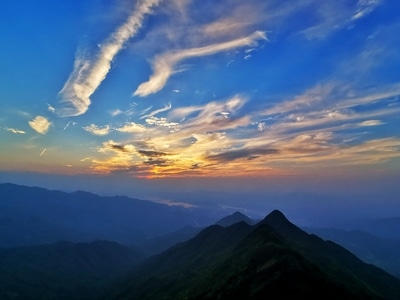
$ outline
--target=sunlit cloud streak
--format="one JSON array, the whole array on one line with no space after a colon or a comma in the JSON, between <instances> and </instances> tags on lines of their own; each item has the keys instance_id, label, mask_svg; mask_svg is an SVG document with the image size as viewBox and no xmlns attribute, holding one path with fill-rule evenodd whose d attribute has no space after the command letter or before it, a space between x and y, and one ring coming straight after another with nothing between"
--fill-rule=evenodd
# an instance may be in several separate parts
<instances>
[{"instance_id":1,"label":"sunlit cloud streak","mask_svg":"<svg viewBox=\"0 0 400 300\"><path fill-rule=\"evenodd\" d=\"M48 108L48 111L52 112L53 113L54 113L56 109L51 105L49 104L47 104Z\"/></svg>"},{"instance_id":2,"label":"sunlit cloud streak","mask_svg":"<svg viewBox=\"0 0 400 300\"><path fill-rule=\"evenodd\" d=\"M160 203L164 204L168 206L177 206L187 208L193 208L198 207L195 205L183 202L178 202L173 200L163 199L151 197L147 200L151 200L153 202Z\"/></svg>"},{"instance_id":3,"label":"sunlit cloud streak","mask_svg":"<svg viewBox=\"0 0 400 300\"><path fill-rule=\"evenodd\" d=\"M236 32L241 29L247 25L251 24L251 22L247 20L241 20L236 16L234 17L220 19L216 21L206 25L202 28L203 35L204 34L208 36L214 36L216 35L221 36L231 34L232 32Z\"/></svg>"},{"instance_id":4,"label":"sunlit cloud streak","mask_svg":"<svg viewBox=\"0 0 400 300\"><path fill-rule=\"evenodd\" d=\"M64 131L71 125L75 125L78 123L70 121L64 126L63 131Z\"/></svg>"},{"instance_id":5,"label":"sunlit cloud streak","mask_svg":"<svg viewBox=\"0 0 400 300\"><path fill-rule=\"evenodd\" d=\"M83 127L84 130L90 133L95 135L102 136L109 134L111 129L109 125L101 126L103 127L93 124L91 124L91 125Z\"/></svg>"},{"instance_id":6,"label":"sunlit cloud streak","mask_svg":"<svg viewBox=\"0 0 400 300\"><path fill-rule=\"evenodd\" d=\"M364 121L358 124L361 126L376 126L384 124L382 121L378 120L366 120L368 121Z\"/></svg>"},{"instance_id":7,"label":"sunlit cloud streak","mask_svg":"<svg viewBox=\"0 0 400 300\"><path fill-rule=\"evenodd\" d=\"M47 149L48 148L44 148L40 154L39 156L41 157L46 153Z\"/></svg>"},{"instance_id":8,"label":"sunlit cloud streak","mask_svg":"<svg viewBox=\"0 0 400 300\"><path fill-rule=\"evenodd\" d=\"M88 109L91 103L90 97L106 77L111 67L111 64L114 58L123 47L126 42L138 32L142 25L144 18L148 15L152 13L152 8L159 4L160 0L143 0L136 5L135 9L126 22L118 28L111 35L100 47L100 50L94 58L87 58L83 56L78 56L75 61L73 71L62 89L59 93L61 100L61 108L57 110L60 115L64 117L69 116L78 116L84 114Z\"/></svg>"},{"instance_id":9,"label":"sunlit cloud streak","mask_svg":"<svg viewBox=\"0 0 400 300\"><path fill-rule=\"evenodd\" d=\"M366 107L374 103L380 102L384 103L397 96L400 95L400 86L396 84L384 87L379 90L375 90L365 91L365 95L354 96L352 97L346 96L347 90L337 90L337 87L332 82L324 85L319 85L306 91L305 93L290 100L277 104L261 113L264 117L273 120L272 124L275 130L279 128L290 129L327 125L336 122L347 122L374 118L386 115L394 114L399 111L399 107L390 107L383 105L379 108L372 110L364 109L364 112L359 111L361 107Z\"/></svg>"},{"instance_id":10,"label":"sunlit cloud streak","mask_svg":"<svg viewBox=\"0 0 400 300\"><path fill-rule=\"evenodd\" d=\"M159 91L164 87L171 75L175 72L174 67L181 61L188 58L206 56L225 51L241 47L252 45L259 40L267 40L265 33L260 31L257 31L252 34L245 37L232 40L227 42L219 43L197 48L187 49L165 53L156 57L152 62L153 72L148 81L141 84L139 86L133 95L144 97Z\"/></svg>"},{"instance_id":11,"label":"sunlit cloud streak","mask_svg":"<svg viewBox=\"0 0 400 300\"><path fill-rule=\"evenodd\" d=\"M190 176L234 176L239 174L286 174L296 166L306 165L312 167L322 164L349 165L367 165L375 162L382 162L399 157L400 153L389 149L397 149L400 139L392 136L385 141L387 147L377 147L378 143L373 140L361 140L361 133L356 129L385 125L379 118L400 113L400 106L389 106L400 92L396 85L379 90L361 91L349 96L346 89L337 89L338 84L329 83L322 85L318 85L293 98L264 110L246 111L242 109L248 98L238 95L223 101L213 101L202 105L172 108L165 110L165 117L159 118L154 116L146 119L146 124L141 125L128 142L103 145L98 152L108 153L109 157L102 161L96 160L93 165L93 169L100 172L128 172L140 177ZM134 129L138 124L132 123ZM379 103L377 107L370 106ZM172 125L176 127L171 131ZM361 156L356 160L357 154Z\"/></svg>"},{"instance_id":12,"label":"sunlit cloud streak","mask_svg":"<svg viewBox=\"0 0 400 300\"><path fill-rule=\"evenodd\" d=\"M23 134L27 133L25 131L14 128L6 128L6 130L15 134Z\"/></svg>"},{"instance_id":13,"label":"sunlit cloud streak","mask_svg":"<svg viewBox=\"0 0 400 300\"><path fill-rule=\"evenodd\" d=\"M31 128L33 129L37 132L44 135L45 134L46 134L51 124L45 117L41 116L37 116L32 120L28 122Z\"/></svg>"},{"instance_id":14,"label":"sunlit cloud streak","mask_svg":"<svg viewBox=\"0 0 400 300\"><path fill-rule=\"evenodd\" d=\"M132 122L128 122L130 123L127 123L123 126L115 129L120 132L131 133L142 133L146 131L147 129L146 127L140 124L139 124Z\"/></svg>"},{"instance_id":15,"label":"sunlit cloud streak","mask_svg":"<svg viewBox=\"0 0 400 300\"><path fill-rule=\"evenodd\" d=\"M121 115L130 116L136 113L135 109L136 110L137 103L135 102L133 102L129 104L129 109L126 110L116 109L109 111L110 115L114 117L117 116Z\"/></svg>"},{"instance_id":16,"label":"sunlit cloud streak","mask_svg":"<svg viewBox=\"0 0 400 300\"><path fill-rule=\"evenodd\" d=\"M382 0L359 0L357 6L357 10L352 19L359 19L365 16L373 11L377 6L381 4Z\"/></svg>"},{"instance_id":17,"label":"sunlit cloud streak","mask_svg":"<svg viewBox=\"0 0 400 300\"><path fill-rule=\"evenodd\" d=\"M147 118L145 120L147 124L152 125L160 126L169 128L174 131L179 129L179 123L175 122L170 122L165 118L160 118L152 116Z\"/></svg>"},{"instance_id":18,"label":"sunlit cloud streak","mask_svg":"<svg viewBox=\"0 0 400 300\"><path fill-rule=\"evenodd\" d=\"M155 110L147 114L140 117L140 119L142 119L152 117L158 114L159 113L167 111L171 109L172 107L171 103L167 104L169 105L165 105L165 107L160 109Z\"/></svg>"}]
</instances>

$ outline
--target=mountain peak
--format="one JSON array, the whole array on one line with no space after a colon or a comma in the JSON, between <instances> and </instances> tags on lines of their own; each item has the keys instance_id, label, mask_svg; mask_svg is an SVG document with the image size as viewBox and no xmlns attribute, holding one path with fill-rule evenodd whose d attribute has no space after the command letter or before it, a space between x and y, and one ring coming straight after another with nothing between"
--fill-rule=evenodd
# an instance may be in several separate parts
<instances>
[{"instance_id":1,"label":"mountain peak","mask_svg":"<svg viewBox=\"0 0 400 300\"><path fill-rule=\"evenodd\" d=\"M265 224L271 227L276 230L279 234L284 236L287 237L298 239L304 238L304 235L308 235L295 225L289 221L286 217L282 212L278 210L274 210L263 219L259 224Z\"/></svg>"},{"instance_id":2,"label":"mountain peak","mask_svg":"<svg viewBox=\"0 0 400 300\"><path fill-rule=\"evenodd\" d=\"M273 210L272 212L265 217L263 221L266 221L270 223L278 223L276 224L283 223L290 223L290 222L282 212L278 210Z\"/></svg>"},{"instance_id":3,"label":"mountain peak","mask_svg":"<svg viewBox=\"0 0 400 300\"><path fill-rule=\"evenodd\" d=\"M223 218L214 224L224 227L227 227L240 222L244 222L248 224L248 225L252 225L254 223L252 219L251 219L245 215L238 211L236 211L236 212Z\"/></svg>"}]
</instances>

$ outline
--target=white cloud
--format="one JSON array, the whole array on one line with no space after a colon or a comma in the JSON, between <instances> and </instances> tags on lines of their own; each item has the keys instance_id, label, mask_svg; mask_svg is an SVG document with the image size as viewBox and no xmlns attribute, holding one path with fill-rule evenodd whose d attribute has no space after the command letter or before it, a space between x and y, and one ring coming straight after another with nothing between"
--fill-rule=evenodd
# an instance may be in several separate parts
<instances>
[{"instance_id":1,"label":"white cloud","mask_svg":"<svg viewBox=\"0 0 400 300\"><path fill-rule=\"evenodd\" d=\"M55 108L49 104L47 104L48 108L48 112L49 111L54 113L55 112Z\"/></svg>"},{"instance_id":2,"label":"white cloud","mask_svg":"<svg viewBox=\"0 0 400 300\"><path fill-rule=\"evenodd\" d=\"M90 97L106 77L111 67L111 64L114 58L123 47L126 41L135 35L142 25L145 16L151 13L152 8L158 4L161 0L143 0L137 5L135 10L124 24L119 27L101 46L99 52L95 58L87 58L83 56L78 56L75 61L73 71L59 94L61 98L61 109L59 112L61 116L76 116L84 114L87 110L91 103Z\"/></svg>"},{"instance_id":3,"label":"white cloud","mask_svg":"<svg viewBox=\"0 0 400 300\"><path fill-rule=\"evenodd\" d=\"M94 124L91 124L91 125L83 127L83 129L95 135L102 136L109 134L110 130L110 126L108 125L103 126L101 127Z\"/></svg>"},{"instance_id":4,"label":"white cloud","mask_svg":"<svg viewBox=\"0 0 400 300\"><path fill-rule=\"evenodd\" d=\"M353 15L352 19L354 20L359 19L365 16L373 11L377 6L381 4L382 1L380 0L359 0L357 6L357 10L355 14Z\"/></svg>"},{"instance_id":5,"label":"white cloud","mask_svg":"<svg viewBox=\"0 0 400 300\"><path fill-rule=\"evenodd\" d=\"M375 126L385 124L381 121L379 120L366 120L368 121L364 121L359 124L361 126Z\"/></svg>"},{"instance_id":6,"label":"white cloud","mask_svg":"<svg viewBox=\"0 0 400 300\"><path fill-rule=\"evenodd\" d=\"M175 122L168 122L166 118L160 118L152 116L145 120L147 124L152 125L160 126L169 128L175 131L175 130L179 130L179 123Z\"/></svg>"},{"instance_id":7,"label":"white cloud","mask_svg":"<svg viewBox=\"0 0 400 300\"><path fill-rule=\"evenodd\" d=\"M119 109L115 109L115 110L110 111L111 116L117 116L124 113L123 111Z\"/></svg>"},{"instance_id":8,"label":"white cloud","mask_svg":"<svg viewBox=\"0 0 400 300\"><path fill-rule=\"evenodd\" d=\"M257 129L260 131L264 131L265 127L266 127L265 122L259 122L257 125Z\"/></svg>"},{"instance_id":9,"label":"white cloud","mask_svg":"<svg viewBox=\"0 0 400 300\"><path fill-rule=\"evenodd\" d=\"M153 69L153 73L150 77L149 81L140 84L136 91L135 90L134 95L144 97L157 92L161 90L165 85L170 76L175 72L174 67L181 61L187 58L205 56L241 47L252 45L261 39L266 40L265 32L257 31L252 34L245 37L232 40L227 42L219 43L197 48L186 49L178 51L170 52L165 53L155 58L152 64Z\"/></svg>"},{"instance_id":10,"label":"white cloud","mask_svg":"<svg viewBox=\"0 0 400 300\"><path fill-rule=\"evenodd\" d=\"M51 124L45 117L41 116L38 116L33 119L34 120L29 121L29 124L32 129L41 134L46 134Z\"/></svg>"},{"instance_id":11,"label":"white cloud","mask_svg":"<svg viewBox=\"0 0 400 300\"><path fill-rule=\"evenodd\" d=\"M115 129L118 131L128 133L141 133L146 131L147 130L146 127L140 124L137 124L133 122L129 122L131 123L127 123L122 127Z\"/></svg>"},{"instance_id":12,"label":"white cloud","mask_svg":"<svg viewBox=\"0 0 400 300\"><path fill-rule=\"evenodd\" d=\"M6 130L15 134L23 134L27 133L25 131L14 128L6 128Z\"/></svg>"}]
</instances>

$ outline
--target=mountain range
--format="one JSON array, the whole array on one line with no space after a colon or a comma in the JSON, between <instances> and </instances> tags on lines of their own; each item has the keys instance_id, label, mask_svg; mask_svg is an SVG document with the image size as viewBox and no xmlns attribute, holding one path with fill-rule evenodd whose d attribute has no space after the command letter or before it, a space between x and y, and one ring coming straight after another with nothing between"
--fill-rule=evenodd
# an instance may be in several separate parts
<instances>
[{"instance_id":1,"label":"mountain range","mask_svg":"<svg viewBox=\"0 0 400 300\"><path fill-rule=\"evenodd\" d=\"M42 188L30 187L6 183L0 185L0 247L12 247L28 245L36 245L64 240L75 242L90 242L94 240L107 240L114 241L124 244L134 244L156 236L178 230L185 226L204 227L218 220L220 216L214 216L208 211L200 209L166 205L149 201L135 199L122 196L102 197L91 193L79 191L72 193L67 193L60 191L52 191Z\"/></svg>"},{"instance_id":2,"label":"mountain range","mask_svg":"<svg viewBox=\"0 0 400 300\"><path fill-rule=\"evenodd\" d=\"M400 299L400 280L375 266L365 263L349 251L334 242L337 241L367 262L379 264L388 259L397 260L396 240L391 240L393 251L379 252L388 240L358 231L349 232L315 229L310 234L294 225L279 211L273 211L262 220L257 222L238 212L218 220L215 215L204 216L206 211L177 207L119 196L103 197L84 192L67 193L0 183L0 299L182 299L267 299L309 298L368 299Z\"/></svg>"},{"instance_id":3,"label":"mountain range","mask_svg":"<svg viewBox=\"0 0 400 300\"><path fill-rule=\"evenodd\" d=\"M132 270L106 295L104 299L252 299L329 298L342 299L400 299L400 281L378 268L364 263L348 251L334 243L309 234L295 226L280 211L273 211L264 220L252 226L244 222L240 222L227 227L215 225L206 228L193 238L177 245L158 255L149 258Z\"/></svg>"}]
</instances>

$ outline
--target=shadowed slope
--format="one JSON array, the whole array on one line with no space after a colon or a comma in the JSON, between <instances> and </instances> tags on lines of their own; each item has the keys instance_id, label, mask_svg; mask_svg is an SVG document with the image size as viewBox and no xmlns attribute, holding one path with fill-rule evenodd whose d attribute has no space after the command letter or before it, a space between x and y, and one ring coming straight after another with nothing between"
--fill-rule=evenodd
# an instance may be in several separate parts
<instances>
[{"instance_id":1,"label":"shadowed slope","mask_svg":"<svg viewBox=\"0 0 400 300\"><path fill-rule=\"evenodd\" d=\"M362 295L368 291L377 298L386 298L385 294L400 296L400 286L393 276L374 266L366 264L350 252L337 244L330 241L325 241L317 236L312 234L310 235L293 224L279 211L273 211L259 224L266 224L273 228L291 247L300 253L308 260L319 266L319 268L333 280L339 280L347 288Z\"/></svg>"},{"instance_id":2,"label":"shadowed slope","mask_svg":"<svg viewBox=\"0 0 400 300\"><path fill-rule=\"evenodd\" d=\"M110 299L199 299L281 299L294 297L307 298L320 298L333 297L339 299L397 299L400 294L400 281L377 268L364 264L352 254L334 243L326 242L315 236L307 234L288 221L284 215L278 211L274 211L261 222L253 227L241 222L228 227L212 226L208 227L191 240L176 246L146 261L132 272L105 298Z\"/></svg>"},{"instance_id":3,"label":"shadowed slope","mask_svg":"<svg viewBox=\"0 0 400 300\"><path fill-rule=\"evenodd\" d=\"M0 249L0 299L36 299L91 299L96 297L105 285L123 274L144 258L142 254L132 249L113 242L97 241L90 243L74 243L62 241L56 243L37 246L29 246L14 248Z\"/></svg>"}]
</instances>

